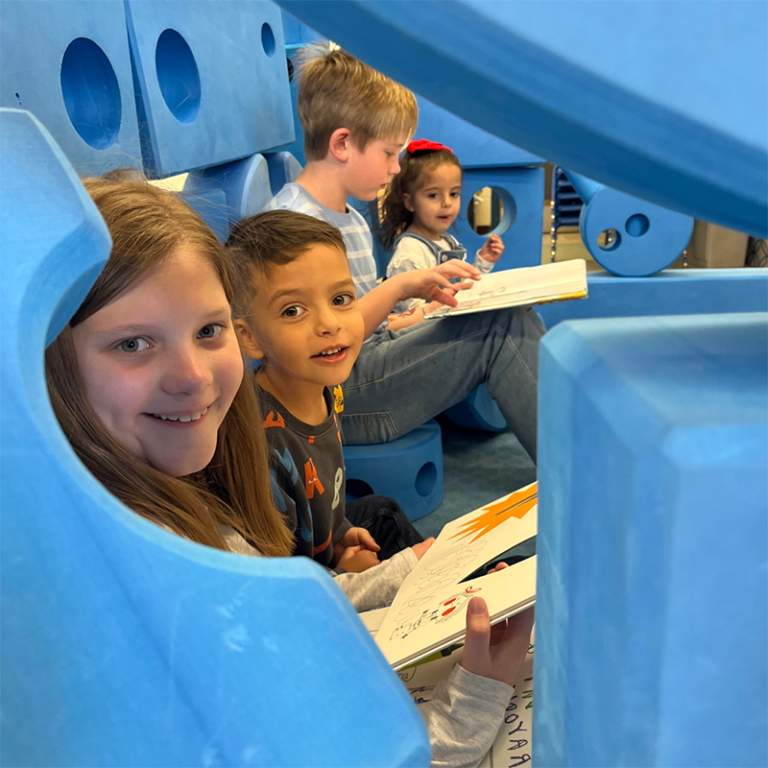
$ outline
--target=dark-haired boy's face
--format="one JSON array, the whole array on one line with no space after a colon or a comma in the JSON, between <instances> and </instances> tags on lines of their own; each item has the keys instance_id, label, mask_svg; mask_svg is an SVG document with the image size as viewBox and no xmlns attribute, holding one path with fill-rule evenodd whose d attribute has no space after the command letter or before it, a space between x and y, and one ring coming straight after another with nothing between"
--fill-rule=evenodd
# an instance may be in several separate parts
<instances>
[{"instance_id":1,"label":"dark-haired boy's face","mask_svg":"<svg viewBox=\"0 0 768 768\"><path fill-rule=\"evenodd\" d=\"M267 374L275 386L290 387L292 381L328 386L340 384L348 378L363 342L364 326L346 256L339 248L323 244L317 244L288 264L272 267L267 275L254 274L255 296L251 303L249 315L241 326L241 341L247 355L264 362Z\"/></svg>"}]
</instances>

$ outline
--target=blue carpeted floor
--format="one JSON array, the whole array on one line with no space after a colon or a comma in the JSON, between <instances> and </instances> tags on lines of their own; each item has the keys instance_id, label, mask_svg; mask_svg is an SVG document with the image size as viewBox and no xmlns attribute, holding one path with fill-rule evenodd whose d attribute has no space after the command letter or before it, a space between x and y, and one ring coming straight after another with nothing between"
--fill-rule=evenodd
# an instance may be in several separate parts
<instances>
[{"instance_id":1,"label":"blue carpeted floor","mask_svg":"<svg viewBox=\"0 0 768 768\"><path fill-rule=\"evenodd\" d=\"M441 505L430 514L414 522L415 526L423 536L436 536L447 522L536 480L536 467L512 432L493 433L457 427L443 417L437 417L442 429L444 472L444 499ZM534 542L526 543L528 551L519 554L533 554Z\"/></svg>"}]
</instances>

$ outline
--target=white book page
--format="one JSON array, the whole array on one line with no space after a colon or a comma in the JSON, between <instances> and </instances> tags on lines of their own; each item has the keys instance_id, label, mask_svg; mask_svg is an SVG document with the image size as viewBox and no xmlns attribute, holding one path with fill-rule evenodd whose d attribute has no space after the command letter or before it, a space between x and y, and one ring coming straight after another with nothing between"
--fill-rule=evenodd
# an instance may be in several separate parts
<instances>
[{"instance_id":1,"label":"white book page","mask_svg":"<svg viewBox=\"0 0 768 768\"><path fill-rule=\"evenodd\" d=\"M513 614L532 604L535 597L535 556L500 571L466 580L469 576L499 555L536 535L537 524L537 487L534 483L447 524L436 541L405 580L377 632L376 641L387 659L396 669L464 636L466 605L474 594L486 599L491 617L496 620Z\"/></svg>"}]
</instances>

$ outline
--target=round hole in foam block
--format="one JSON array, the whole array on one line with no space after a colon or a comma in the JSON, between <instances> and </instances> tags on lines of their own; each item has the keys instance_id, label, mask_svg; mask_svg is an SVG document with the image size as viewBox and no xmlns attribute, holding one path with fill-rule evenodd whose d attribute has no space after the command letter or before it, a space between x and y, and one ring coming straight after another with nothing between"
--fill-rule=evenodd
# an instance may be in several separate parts
<instances>
[{"instance_id":1,"label":"round hole in foam block","mask_svg":"<svg viewBox=\"0 0 768 768\"><path fill-rule=\"evenodd\" d=\"M68 45L61 62L61 90L68 116L79 136L91 147L102 150L108 148L115 142L120 128L122 112L120 92L116 75L108 58L99 46L90 39L81 37L74 40Z\"/></svg>"},{"instance_id":2,"label":"round hole in foam block","mask_svg":"<svg viewBox=\"0 0 768 768\"><path fill-rule=\"evenodd\" d=\"M262 46L264 51L268 57L272 57L275 52L276 46L274 34L269 24L265 22L262 26L261 31L261 36Z\"/></svg>"},{"instance_id":3,"label":"round hole in foam block","mask_svg":"<svg viewBox=\"0 0 768 768\"><path fill-rule=\"evenodd\" d=\"M344 445L346 476L347 501L359 498L366 493L374 493L390 497L396 500L411 521L432 512L441 502L443 497L443 469L441 431L436 421L432 420L390 443L371 445Z\"/></svg>"},{"instance_id":4,"label":"round hole in foam block","mask_svg":"<svg viewBox=\"0 0 768 768\"><path fill-rule=\"evenodd\" d=\"M180 34L172 29L166 29L158 38L155 54L156 72L162 96L168 108L178 121L184 123L191 123L197 115L200 107L201 93L200 77L195 58L188 44Z\"/></svg>"}]
</instances>

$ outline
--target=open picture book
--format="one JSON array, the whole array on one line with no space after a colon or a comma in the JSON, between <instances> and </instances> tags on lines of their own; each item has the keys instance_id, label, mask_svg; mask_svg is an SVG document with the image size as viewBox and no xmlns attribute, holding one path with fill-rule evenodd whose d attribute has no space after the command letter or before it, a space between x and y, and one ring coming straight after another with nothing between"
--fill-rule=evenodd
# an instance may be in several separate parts
<instances>
[{"instance_id":1,"label":"open picture book","mask_svg":"<svg viewBox=\"0 0 768 768\"><path fill-rule=\"evenodd\" d=\"M466 609L468 601L475 595L483 597L488 606L492 624L515 614L535 603L536 555L532 556L494 573L487 573L487 565L503 554L537 534L537 484L534 483L448 523L427 552L404 581L389 608L361 615L361 619L375 635L376 642L393 668L398 670L462 640L465 634Z\"/></svg>"},{"instance_id":2,"label":"open picture book","mask_svg":"<svg viewBox=\"0 0 768 768\"><path fill-rule=\"evenodd\" d=\"M524 306L583 298L587 296L586 263L582 258L532 267L509 269L485 275L471 287L456 294L457 307L441 307L433 311L424 312L426 317L431 318L493 310L506 307Z\"/></svg>"}]
</instances>

